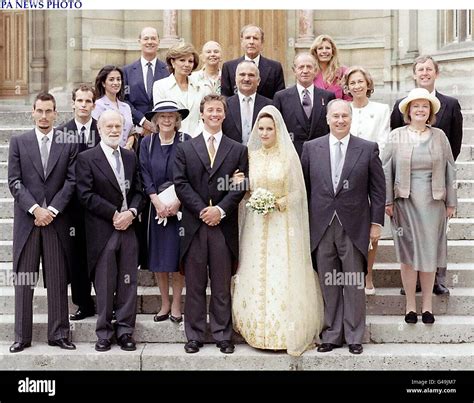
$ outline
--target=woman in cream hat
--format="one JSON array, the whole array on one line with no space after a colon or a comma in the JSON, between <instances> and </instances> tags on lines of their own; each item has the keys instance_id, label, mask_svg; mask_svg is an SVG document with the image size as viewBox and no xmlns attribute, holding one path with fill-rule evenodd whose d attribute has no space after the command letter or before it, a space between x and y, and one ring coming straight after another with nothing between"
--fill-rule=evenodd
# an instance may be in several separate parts
<instances>
[{"instance_id":1,"label":"woman in cream hat","mask_svg":"<svg viewBox=\"0 0 474 403\"><path fill-rule=\"evenodd\" d=\"M181 297L184 281L183 276L178 272L179 250L179 215L180 201L175 197L165 197L163 192L167 190L166 195L173 189L167 189L172 186L174 161L178 144L191 137L180 131L181 123L189 114L189 109L181 108L175 101L168 99L163 99L156 102L152 111L146 113L145 117L155 126L155 132L145 137L141 143L139 157L144 189L151 202L147 217L147 228L148 266L150 271L154 272L161 293L161 307L153 320L157 322L169 319L176 324L182 322L181 307ZM172 278L173 300L171 304L169 293L169 278L170 272Z\"/></svg>"},{"instance_id":2,"label":"woman in cream hat","mask_svg":"<svg viewBox=\"0 0 474 403\"><path fill-rule=\"evenodd\" d=\"M405 322L413 324L417 322L415 293L417 274L419 274L422 291L422 323L431 325L435 320L432 309L432 292L437 267L446 267L447 233L447 220L454 215L457 202L455 183L455 172L454 161L449 143L444 132L432 126L440 106L439 100L425 89L416 87L399 103L399 109L403 115L406 125L392 131L382 157L387 186L386 212L391 218L392 230L397 258L401 265L401 276L406 295L406 309Z\"/></svg>"}]
</instances>

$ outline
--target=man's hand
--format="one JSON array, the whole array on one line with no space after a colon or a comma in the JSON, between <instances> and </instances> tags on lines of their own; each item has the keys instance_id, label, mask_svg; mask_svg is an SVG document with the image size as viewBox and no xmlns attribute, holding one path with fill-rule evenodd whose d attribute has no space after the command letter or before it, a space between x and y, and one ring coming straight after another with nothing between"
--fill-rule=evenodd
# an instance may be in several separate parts
<instances>
[{"instance_id":1,"label":"man's hand","mask_svg":"<svg viewBox=\"0 0 474 403\"><path fill-rule=\"evenodd\" d=\"M155 126L149 120L145 120L142 125L142 127L144 130L143 136L154 132L155 130Z\"/></svg>"},{"instance_id":2,"label":"man's hand","mask_svg":"<svg viewBox=\"0 0 474 403\"><path fill-rule=\"evenodd\" d=\"M371 224L370 231L370 240L372 244L377 243L380 238L382 230L382 227L379 225L375 224Z\"/></svg>"},{"instance_id":3,"label":"man's hand","mask_svg":"<svg viewBox=\"0 0 474 403\"><path fill-rule=\"evenodd\" d=\"M123 212L114 214L114 218L113 223L116 230L125 230L130 226L133 221L134 217L132 212L127 210Z\"/></svg>"},{"instance_id":4,"label":"man's hand","mask_svg":"<svg viewBox=\"0 0 474 403\"><path fill-rule=\"evenodd\" d=\"M35 219L34 224L37 226L46 226L50 224L53 220L55 216L53 212L47 209L40 207L36 207L34 211L33 212L34 217L35 215Z\"/></svg>"},{"instance_id":5,"label":"man's hand","mask_svg":"<svg viewBox=\"0 0 474 403\"><path fill-rule=\"evenodd\" d=\"M221 214L220 210L216 207L215 206L211 206L203 209L200 213L200 219L206 224L210 226L215 226L219 224L221 220Z\"/></svg>"},{"instance_id":6,"label":"man's hand","mask_svg":"<svg viewBox=\"0 0 474 403\"><path fill-rule=\"evenodd\" d=\"M169 216L170 215L168 211L167 206L163 203L161 201L157 195L155 194L149 196L152 203L155 208L157 216L160 218L165 218Z\"/></svg>"},{"instance_id":7,"label":"man's hand","mask_svg":"<svg viewBox=\"0 0 474 403\"><path fill-rule=\"evenodd\" d=\"M245 175L244 173L239 171L239 169L235 170L231 179L231 184L235 186L239 185L241 183L245 180Z\"/></svg>"},{"instance_id":8,"label":"man's hand","mask_svg":"<svg viewBox=\"0 0 474 403\"><path fill-rule=\"evenodd\" d=\"M394 216L393 215L393 204L390 204L385 206L385 213L390 217Z\"/></svg>"},{"instance_id":9,"label":"man's hand","mask_svg":"<svg viewBox=\"0 0 474 403\"><path fill-rule=\"evenodd\" d=\"M446 207L446 217L448 218L452 218L454 216L456 209L455 207Z\"/></svg>"}]
</instances>

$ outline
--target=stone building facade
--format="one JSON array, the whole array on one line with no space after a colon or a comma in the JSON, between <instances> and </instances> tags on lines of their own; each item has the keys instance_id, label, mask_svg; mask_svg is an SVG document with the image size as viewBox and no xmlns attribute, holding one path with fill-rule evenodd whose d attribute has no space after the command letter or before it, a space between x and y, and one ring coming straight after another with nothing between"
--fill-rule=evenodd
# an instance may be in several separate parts
<instances>
[{"instance_id":1,"label":"stone building facade","mask_svg":"<svg viewBox=\"0 0 474 403\"><path fill-rule=\"evenodd\" d=\"M69 90L78 82L93 82L97 72L105 64L125 65L139 56L137 38L142 26L156 26L161 38L160 54L162 58L171 44L181 40L192 42L198 49L206 41L212 39L224 44L225 60L240 56L239 28L248 23L255 23L263 27L265 34L265 55L280 60L284 67L287 85L295 83L291 68L293 57L297 52L307 50L315 36L325 32L334 38L340 51L341 62L346 65L360 64L369 69L376 82L375 99L390 103L397 97L413 87L411 66L415 57L421 54L432 54L441 64L441 76L437 84L442 92L471 99L474 92L474 44L473 37L474 19L472 10L137 10L85 10L79 11L0 11L0 59L5 60L0 70L0 98L19 102L23 99L29 103L31 95L46 88L56 94L60 103L69 102Z\"/></svg>"}]
</instances>

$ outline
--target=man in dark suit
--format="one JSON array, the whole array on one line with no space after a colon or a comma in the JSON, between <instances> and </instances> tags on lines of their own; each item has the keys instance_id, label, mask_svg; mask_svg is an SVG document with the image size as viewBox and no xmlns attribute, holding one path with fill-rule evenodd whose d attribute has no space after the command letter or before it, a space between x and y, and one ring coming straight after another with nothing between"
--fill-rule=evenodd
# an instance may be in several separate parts
<instances>
[{"instance_id":1,"label":"man in dark suit","mask_svg":"<svg viewBox=\"0 0 474 403\"><path fill-rule=\"evenodd\" d=\"M293 67L296 79L296 85L287 89L278 92L273 99L273 104L281 113L299 156L301 155L304 142L320 137L328 133L329 130L326 119L326 105L335 97L333 93L317 88L313 84L316 73L316 61L312 55L308 53L301 53L295 56Z\"/></svg>"},{"instance_id":2,"label":"man in dark suit","mask_svg":"<svg viewBox=\"0 0 474 403\"><path fill-rule=\"evenodd\" d=\"M242 28L240 33L241 45L244 52L244 56L224 63L222 68L221 83L221 91L222 95L229 97L235 94L237 90L235 81L237 64L244 60L249 60L254 62L257 66L260 72L260 76L261 80L257 89L257 93L267 98L273 99L276 92L285 88L283 69L280 62L266 58L261 55L264 41L264 32L260 27L253 25L247 25Z\"/></svg>"},{"instance_id":3,"label":"man in dark suit","mask_svg":"<svg viewBox=\"0 0 474 403\"><path fill-rule=\"evenodd\" d=\"M19 275L15 287L15 342L10 348L10 352L15 353L31 346L32 335L33 293L36 282L41 256L48 303L48 344L70 350L76 348L69 340L68 302L67 292L68 276L68 267L73 256L72 252L71 221L66 209L74 192L75 182L74 170L77 153L76 145L64 139L61 132L54 130L53 124L57 116L55 99L50 93L39 93L35 99L32 114L35 124L35 129L18 136L12 137L9 150L8 175L9 187L14 199L13 262L13 271ZM35 281L25 282L21 280L34 278Z\"/></svg>"},{"instance_id":4,"label":"man in dark suit","mask_svg":"<svg viewBox=\"0 0 474 403\"><path fill-rule=\"evenodd\" d=\"M442 129L446 135L450 144L455 161L461 150L462 139L463 135L463 118L460 105L457 99L453 97L447 96L435 90L435 84L436 80L439 76L439 67L437 62L429 55L424 55L416 58L413 65L413 77L417 87L424 88L437 97L441 104L441 108L436 115L436 120L433 126ZM437 295L449 295L449 291L446 285L446 268L438 268L437 270L433 292ZM405 125L402 115L398 107L402 99L398 99L395 104L391 116L391 130ZM417 292L421 291L420 283L417 283ZM405 291L401 288L401 294L404 295Z\"/></svg>"},{"instance_id":5,"label":"man in dark suit","mask_svg":"<svg viewBox=\"0 0 474 403\"><path fill-rule=\"evenodd\" d=\"M237 84L238 93L232 96L227 99L227 109L226 116L223 123L223 131L225 135L240 143L246 145L257 116L260 111L264 106L272 104L272 100L256 93L260 78L258 67L253 62L247 61L241 61L237 67L235 80Z\"/></svg>"},{"instance_id":6,"label":"man in dark suit","mask_svg":"<svg viewBox=\"0 0 474 403\"><path fill-rule=\"evenodd\" d=\"M138 39L141 49L141 56L139 60L127 65L123 67L124 75L125 101L130 105L132 112L133 122L136 126L140 126L148 134L154 131L153 126L150 121L146 119L145 113L153 109L152 93L153 83L158 80L169 76L169 72L165 63L159 60L157 57L160 40L156 29L151 27L145 27L141 32Z\"/></svg>"},{"instance_id":7,"label":"man in dark suit","mask_svg":"<svg viewBox=\"0 0 474 403\"><path fill-rule=\"evenodd\" d=\"M101 139L99 146L79 154L76 169L78 198L85 208L88 269L95 286L98 318L96 329L98 340L95 346L96 351L110 351L114 329L111 322L115 296L115 313L116 317L115 330L117 341L123 350L132 351L136 349L136 344L132 336L136 320L138 245L132 223L142 209L144 197L138 171L136 155L132 152L118 146L122 132L123 118L117 111L107 110L99 117L98 126Z\"/></svg>"},{"instance_id":8,"label":"man in dark suit","mask_svg":"<svg viewBox=\"0 0 474 403\"><path fill-rule=\"evenodd\" d=\"M248 156L246 147L222 134L222 123L225 117L225 100L223 96L212 94L204 97L200 105L201 117L204 123L204 131L197 137L180 144L177 149L174 170L174 182L177 194L182 204L184 235L181 241L180 259L186 282L185 319L185 331L188 342L184 346L186 353L197 353L202 346L206 332L206 288L208 281L208 272L211 282L211 298L209 308L210 328L217 346L222 353L231 354L235 348L231 341L232 325L230 286L231 276L236 267L238 258L238 205L245 193L242 185L231 185L230 178L237 169L247 175L248 169Z\"/></svg>"},{"instance_id":9,"label":"man in dark suit","mask_svg":"<svg viewBox=\"0 0 474 403\"><path fill-rule=\"evenodd\" d=\"M91 295L91 282L87 267L87 256L85 232L84 210L75 193L68 208L73 224L74 231L73 234L74 259L72 259L71 276L71 284L72 300L78 307L77 311L68 318L73 321L81 320L87 317L94 316L95 312L94 302ZM62 126L57 129L63 132L64 138L74 138L76 141L78 153L80 153L99 144L100 140L96 122L91 115L95 105L95 93L93 88L86 84L82 84L72 90L72 106L74 113L74 118Z\"/></svg>"},{"instance_id":10,"label":"man in dark suit","mask_svg":"<svg viewBox=\"0 0 474 403\"><path fill-rule=\"evenodd\" d=\"M384 221L385 203L385 179L380 159L377 143L369 141L350 135L351 117L351 108L349 103L343 100L337 99L328 104L327 118L331 133L323 137L307 142L303 145L302 164L308 195L310 214L310 231L312 256L318 272L324 300L325 327L321 334L322 343L318 348L318 352L327 352L336 347L342 347L344 337L352 354L359 354L363 351L362 343L365 327L365 302L364 281L369 245L369 238L373 242L379 239Z\"/></svg>"}]
</instances>

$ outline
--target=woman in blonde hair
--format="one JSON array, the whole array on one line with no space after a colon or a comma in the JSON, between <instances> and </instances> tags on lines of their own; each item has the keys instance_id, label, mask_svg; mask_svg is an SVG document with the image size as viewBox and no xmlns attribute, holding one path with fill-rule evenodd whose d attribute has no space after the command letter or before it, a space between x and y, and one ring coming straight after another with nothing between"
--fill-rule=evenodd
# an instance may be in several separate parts
<instances>
[{"instance_id":1,"label":"woman in blonde hair","mask_svg":"<svg viewBox=\"0 0 474 403\"><path fill-rule=\"evenodd\" d=\"M344 93L342 80L347 69L348 68L340 64L338 57L338 53L336 45L332 38L328 35L323 34L316 38L311 46L310 51L317 61L317 73L313 84L317 87L334 93L337 98L351 101L352 97L349 95Z\"/></svg>"},{"instance_id":2,"label":"woman in blonde hair","mask_svg":"<svg viewBox=\"0 0 474 403\"><path fill-rule=\"evenodd\" d=\"M200 117L200 103L203 97L207 93L204 88L191 77L191 73L196 69L199 63L199 56L192 44L186 43L178 43L170 48L166 55L166 63L171 74L170 76L156 81L153 86L153 102L155 106L158 102L166 99L175 101L180 108L189 109L189 116L181 122L181 131L189 134L194 137L201 133L203 126Z\"/></svg>"}]
</instances>

